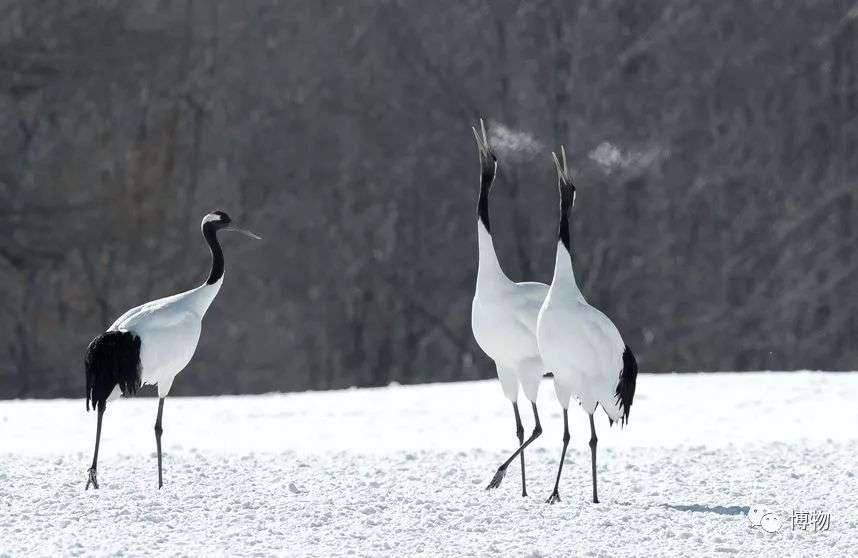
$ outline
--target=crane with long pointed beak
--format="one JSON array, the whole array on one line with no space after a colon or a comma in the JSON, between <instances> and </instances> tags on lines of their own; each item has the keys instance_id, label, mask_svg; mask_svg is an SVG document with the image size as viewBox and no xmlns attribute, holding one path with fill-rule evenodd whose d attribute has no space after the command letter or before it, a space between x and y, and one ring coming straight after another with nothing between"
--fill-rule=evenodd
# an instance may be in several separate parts
<instances>
[{"instance_id":1,"label":"crane with long pointed beak","mask_svg":"<svg viewBox=\"0 0 858 558\"><path fill-rule=\"evenodd\" d=\"M219 231L235 231L255 239L262 239L258 235L235 226L224 211L215 211L203 217L201 229L212 255L211 269L206 282L194 289L175 295L155 300L129 310L120 317L103 333L94 338L87 348L85 358L87 411L91 407L97 411L97 422L94 454L85 489L91 485L98 490L97 465L103 417L108 401L121 395L130 397L144 384L157 385L159 401L154 431L156 439L158 470L158 488L163 487L161 441L164 402L176 376L187 366L194 354L200 337L203 317L222 286L224 271L224 257L217 235Z\"/></svg>"},{"instance_id":2,"label":"crane with long pointed beak","mask_svg":"<svg viewBox=\"0 0 858 558\"><path fill-rule=\"evenodd\" d=\"M561 457L553 491L547 502L552 503L560 501L559 486L565 456L570 437L568 423L568 410L570 399L574 396L589 415L593 502L598 503L596 463L597 438L594 421L594 414L598 406L602 407L612 424L617 421L624 425L628 420L634 394L638 369L636 359L611 320L600 311L587 303L576 282L573 267L570 217L576 198L576 189L570 177L566 159L565 149L561 147L561 159L552 153L557 172L560 197L560 217L553 279L538 316L537 336L540 353L545 363L554 373L555 394L563 409L564 433Z\"/></svg>"},{"instance_id":3,"label":"crane with long pointed beak","mask_svg":"<svg viewBox=\"0 0 858 558\"><path fill-rule=\"evenodd\" d=\"M474 338L482 349L495 363L497 372L504 394L512 403L519 447L497 470L487 489L499 487L510 464L519 455L521 463L522 496L527 496L525 472L524 449L542 433L536 402L540 382L545 370L536 342L536 325L538 313L549 286L536 282L512 282L502 270L494 248L489 216L489 196L497 171L497 159L489 145L484 125L481 119L481 133L472 128L478 149L481 167L477 228L479 256L476 286L472 304L472 327ZM535 421L534 431L526 441L517 401L520 386L531 405Z\"/></svg>"}]
</instances>

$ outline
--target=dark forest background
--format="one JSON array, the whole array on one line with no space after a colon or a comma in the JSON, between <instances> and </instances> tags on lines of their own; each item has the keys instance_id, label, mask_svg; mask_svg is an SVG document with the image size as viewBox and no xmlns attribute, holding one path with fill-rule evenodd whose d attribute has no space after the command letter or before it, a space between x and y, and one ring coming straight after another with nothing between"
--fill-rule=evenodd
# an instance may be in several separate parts
<instances>
[{"instance_id":1,"label":"dark forest background","mask_svg":"<svg viewBox=\"0 0 858 558\"><path fill-rule=\"evenodd\" d=\"M128 307L196 286L206 277L210 256L198 230L203 214L219 207L266 238L264 244L222 234L227 266L225 286L208 314L197 356L174 385L174 393L199 394L314 389L493 377L493 366L471 339L470 308L476 269L477 155L469 127L485 115L502 165L491 206L500 259L512 279L551 281L557 198L550 150L566 144L579 192L574 228L578 278L587 298L614 319L647 372L858 367L858 259L855 255L858 214L858 6L852 1L636 0L395 2L172 0L132 2L0 0L0 396L83 396L83 348Z\"/></svg>"}]
</instances>

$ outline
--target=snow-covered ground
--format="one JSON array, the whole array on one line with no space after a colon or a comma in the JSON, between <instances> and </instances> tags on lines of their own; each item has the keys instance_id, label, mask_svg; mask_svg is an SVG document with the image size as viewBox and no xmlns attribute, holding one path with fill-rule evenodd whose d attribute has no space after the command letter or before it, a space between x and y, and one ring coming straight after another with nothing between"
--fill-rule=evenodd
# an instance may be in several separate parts
<instances>
[{"instance_id":1,"label":"snow-covered ground","mask_svg":"<svg viewBox=\"0 0 858 558\"><path fill-rule=\"evenodd\" d=\"M100 491L83 491L94 437L95 413L85 413L83 400L0 401L0 556L124 555L455 556L687 556L735 554L761 556L850 556L858 549L858 373L749 373L641 376L629 427L608 429L606 417L599 417L600 505L591 504L587 416L577 407L570 412L572 439L561 486L562 502L553 506L543 504L551 489L561 446L561 415L548 380L539 393L544 434L527 452L529 498L521 498L519 468L512 465L500 490L487 492L483 489L515 442L513 414L496 381L295 394L167 399L164 413L165 487L157 491L153 430L157 400L141 398L111 404L106 412L99 468ZM792 510L830 512L830 531L818 532L791 529ZM765 505L783 520L784 528L774 534L752 527L745 516L751 505ZM522 407L527 432L533 427L530 409Z\"/></svg>"}]
</instances>

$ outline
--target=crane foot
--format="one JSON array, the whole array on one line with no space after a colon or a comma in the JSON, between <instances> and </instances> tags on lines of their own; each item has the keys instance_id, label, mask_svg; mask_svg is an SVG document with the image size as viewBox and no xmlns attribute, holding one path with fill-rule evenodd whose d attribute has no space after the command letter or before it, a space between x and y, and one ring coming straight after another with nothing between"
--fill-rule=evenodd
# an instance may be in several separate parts
<instances>
[{"instance_id":1,"label":"crane foot","mask_svg":"<svg viewBox=\"0 0 858 558\"><path fill-rule=\"evenodd\" d=\"M88 471L88 478L85 489L87 491L91 483L95 490L100 489L97 480L97 472L96 468L90 468Z\"/></svg>"},{"instance_id":2,"label":"crane foot","mask_svg":"<svg viewBox=\"0 0 858 558\"><path fill-rule=\"evenodd\" d=\"M506 472L506 468L502 467L498 469L493 478L486 488L486 490L498 488L501 484Z\"/></svg>"}]
</instances>

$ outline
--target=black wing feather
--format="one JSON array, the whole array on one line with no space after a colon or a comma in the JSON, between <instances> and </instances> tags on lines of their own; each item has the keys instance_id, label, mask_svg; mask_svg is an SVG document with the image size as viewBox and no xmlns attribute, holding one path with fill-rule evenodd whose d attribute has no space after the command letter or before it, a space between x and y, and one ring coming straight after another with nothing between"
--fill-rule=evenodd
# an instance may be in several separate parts
<instances>
[{"instance_id":1,"label":"black wing feather","mask_svg":"<svg viewBox=\"0 0 858 558\"><path fill-rule=\"evenodd\" d=\"M623 366L615 393L616 401L621 411L620 423L624 426L628 422L630 410L633 401L636 385L636 380L638 372L638 365L634 355L627 344L623 354Z\"/></svg>"},{"instance_id":2,"label":"black wing feather","mask_svg":"<svg viewBox=\"0 0 858 558\"><path fill-rule=\"evenodd\" d=\"M141 385L140 337L131 332L109 331L94 338L88 346L85 357L87 411L91 408L104 410L107 398L118 384L124 396L133 396Z\"/></svg>"}]
</instances>

